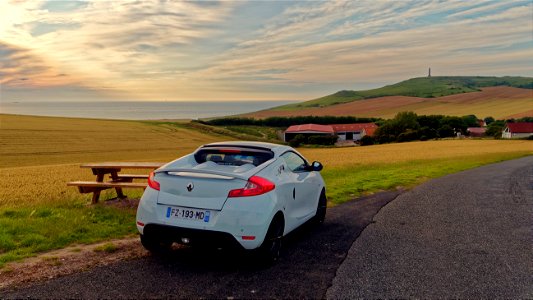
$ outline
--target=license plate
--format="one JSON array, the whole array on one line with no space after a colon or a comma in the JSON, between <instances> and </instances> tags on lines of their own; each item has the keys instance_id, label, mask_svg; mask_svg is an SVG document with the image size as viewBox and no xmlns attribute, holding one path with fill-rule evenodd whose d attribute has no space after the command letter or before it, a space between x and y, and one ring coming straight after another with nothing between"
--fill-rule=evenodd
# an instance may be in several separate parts
<instances>
[{"instance_id":1,"label":"license plate","mask_svg":"<svg viewBox=\"0 0 533 300\"><path fill-rule=\"evenodd\" d=\"M195 221L199 221L203 222L208 223L210 219L211 211L180 207L167 207L166 218L169 219L182 219Z\"/></svg>"}]
</instances>

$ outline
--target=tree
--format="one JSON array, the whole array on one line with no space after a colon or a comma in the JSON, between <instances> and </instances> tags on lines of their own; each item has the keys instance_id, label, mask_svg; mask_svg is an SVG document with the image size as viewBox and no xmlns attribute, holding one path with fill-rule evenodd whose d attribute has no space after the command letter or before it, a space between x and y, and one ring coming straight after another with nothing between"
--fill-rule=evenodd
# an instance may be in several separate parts
<instances>
[{"instance_id":1,"label":"tree","mask_svg":"<svg viewBox=\"0 0 533 300\"><path fill-rule=\"evenodd\" d=\"M533 122L533 117L531 117L525 116L527 117L523 117L517 120L517 122Z\"/></svg>"},{"instance_id":2,"label":"tree","mask_svg":"<svg viewBox=\"0 0 533 300\"><path fill-rule=\"evenodd\" d=\"M503 127L505 126L505 122L502 120L498 120L491 123L490 124L487 128L486 133L485 131L486 136L491 136L497 138L501 138Z\"/></svg>"},{"instance_id":3,"label":"tree","mask_svg":"<svg viewBox=\"0 0 533 300\"><path fill-rule=\"evenodd\" d=\"M312 135L307 138L307 142L308 144L319 145L334 145L337 141L339 136L335 135Z\"/></svg>"},{"instance_id":4,"label":"tree","mask_svg":"<svg viewBox=\"0 0 533 300\"><path fill-rule=\"evenodd\" d=\"M387 121L375 131L375 138L381 143L385 143L397 140L400 135L401 134L407 131L417 131L420 126L417 119L417 115L413 112L400 112L392 119Z\"/></svg>"},{"instance_id":5,"label":"tree","mask_svg":"<svg viewBox=\"0 0 533 300\"><path fill-rule=\"evenodd\" d=\"M485 123L487 126L496 120L492 117L490 116L485 118L484 119Z\"/></svg>"},{"instance_id":6,"label":"tree","mask_svg":"<svg viewBox=\"0 0 533 300\"><path fill-rule=\"evenodd\" d=\"M426 127L435 129L435 130L440 127L441 121L444 117L443 115L421 115L423 116L418 116L417 120L420 126L422 127Z\"/></svg>"},{"instance_id":7,"label":"tree","mask_svg":"<svg viewBox=\"0 0 533 300\"><path fill-rule=\"evenodd\" d=\"M443 127L445 125L449 126L452 130L459 131L460 131L464 134L466 134L467 125L464 120L460 117L450 116L445 116L441 121L441 126L439 127ZM452 136L456 135L455 134L455 132L451 135ZM442 134L441 137L443 137ZM450 135L446 135L449 136L451 136Z\"/></svg>"},{"instance_id":8,"label":"tree","mask_svg":"<svg viewBox=\"0 0 533 300\"><path fill-rule=\"evenodd\" d=\"M438 129L438 133L439 137L443 138L447 137L451 137L455 136L455 132L453 128L449 125L447 124L445 124Z\"/></svg>"},{"instance_id":9,"label":"tree","mask_svg":"<svg viewBox=\"0 0 533 300\"><path fill-rule=\"evenodd\" d=\"M397 129L397 131L399 131L397 135L406 131L410 129L411 130L417 130L420 126L417 120L417 116L416 113L412 112L399 112L392 120L393 124Z\"/></svg>"},{"instance_id":10,"label":"tree","mask_svg":"<svg viewBox=\"0 0 533 300\"><path fill-rule=\"evenodd\" d=\"M462 117L461 117L464 123L467 127L479 127L478 118L474 115L467 115Z\"/></svg>"},{"instance_id":11,"label":"tree","mask_svg":"<svg viewBox=\"0 0 533 300\"><path fill-rule=\"evenodd\" d=\"M305 135L299 134L294 137L294 138L289 141L289 145L292 147L298 147L303 143L305 143L307 139L306 139Z\"/></svg>"},{"instance_id":12,"label":"tree","mask_svg":"<svg viewBox=\"0 0 533 300\"><path fill-rule=\"evenodd\" d=\"M418 131L411 130L407 130L399 135L397 139L398 142L405 142L417 140L419 139Z\"/></svg>"},{"instance_id":13,"label":"tree","mask_svg":"<svg viewBox=\"0 0 533 300\"><path fill-rule=\"evenodd\" d=\"M420 128L418 132L420 137L420 140L424 141L426 140L433 139L437 137L437 129L434 128L438 128L438 123L437 126L433 128L431 127L425 126Z\"/></svg>"},{"instance_id":14,"label":"tree","mask_svg":"<svg viewBox=\"0 0 533 300\"><path fill-rule=\"evenodd\" d=\"M361 146L374 145L375 142L373 137L369 136L370 135L366 135L362 137L359 142Z\"/></svg>"}]
</instances>

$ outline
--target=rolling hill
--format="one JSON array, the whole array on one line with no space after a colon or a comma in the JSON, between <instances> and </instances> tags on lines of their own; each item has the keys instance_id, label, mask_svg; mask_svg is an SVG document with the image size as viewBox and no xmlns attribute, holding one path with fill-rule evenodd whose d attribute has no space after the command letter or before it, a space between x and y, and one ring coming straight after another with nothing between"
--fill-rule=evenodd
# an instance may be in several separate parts
<instances>
[{"instance_id":1,"label":"rolling hill","mask_svg":"<svg viewBox=\"0 0 533 300\"><path fill-rule=\"evenodd\" d=\"M393 116L400 111L413 111L420 114L430 114L463 115L474 114L480 117L492 116L498 118L533 116L533 78L527 77L507 77L448 77L414 78L391 85L376 89L363 91L353 91L345 90L323 97L309 101L276 107L271 109L248 114L246 116L261 117L279 116L322 115L354 115L360 117L379 117L388 118Z\"/></svg>"}]
</instances>

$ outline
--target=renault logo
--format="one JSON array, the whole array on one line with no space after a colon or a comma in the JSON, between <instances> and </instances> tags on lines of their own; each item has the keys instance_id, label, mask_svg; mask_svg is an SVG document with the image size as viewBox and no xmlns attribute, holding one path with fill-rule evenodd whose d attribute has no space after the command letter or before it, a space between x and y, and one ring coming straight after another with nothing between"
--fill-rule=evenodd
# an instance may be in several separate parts
<instances>
[{"instance_id":1,"label":"renault logo","mask_svg":"<svg viewBox=\"0 0 533 300\"><path fill-rule=\"evenodd\" d=\"M190 192L194 189L194 185L191 181L190 183L188 183L186 187L188 191L189 192Z\"/></svg>"}]
</instances>

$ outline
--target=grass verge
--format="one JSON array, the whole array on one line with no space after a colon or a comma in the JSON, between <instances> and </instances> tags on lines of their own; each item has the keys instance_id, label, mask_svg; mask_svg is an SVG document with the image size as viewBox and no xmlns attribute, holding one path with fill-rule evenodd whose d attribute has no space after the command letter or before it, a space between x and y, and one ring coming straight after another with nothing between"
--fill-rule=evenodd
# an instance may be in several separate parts
<instances>
[{"instance_id":1,"label":"grass verge","mask_svg":"<svg viewBox=\"0 0 533 300\"><path fill-rule=\"evenodd\" d=\"M417 160L395 163L385 163L361 165L356 165L349 167L341 167L326 169L322 172L327 187L328 201L333 205L342 203L350 200L362 195L370 194L375 192L399 188L409 188L431 179L488 164L521 157L531 155L530 151L521 153L506 153L488 154L474 157L470 156L424 160Z\"/></svg>"},{"instance_id":2,"label":"grass verge","mask_svg":"<svg viewBox=\"0 0 533 300\"><path fill-rule=\"evenodd\" d=\"M110 207L104 204L87 207L86 202L78 202L67 205L54 205L46 204L33 207L9 207L0 209L0 267L8 262L22 259L49 250L62 248L74 243L81 243L86 244L108 239L123 237L135 233L135 209ZM108 252L108 248L101 250Z\"/></svg>"}]
</instances>

